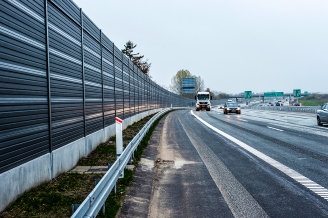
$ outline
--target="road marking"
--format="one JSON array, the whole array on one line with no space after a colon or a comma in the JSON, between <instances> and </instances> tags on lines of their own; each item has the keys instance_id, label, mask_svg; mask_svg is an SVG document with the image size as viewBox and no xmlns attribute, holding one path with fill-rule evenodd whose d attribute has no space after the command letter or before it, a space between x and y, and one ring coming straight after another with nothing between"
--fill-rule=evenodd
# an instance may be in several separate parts
<instances>
[{"instance_id":1,"label":"road marking","mask_svg":"<svg viewBox=\"0 0 328 218\"><path fill-rule=\"evenodd\" d=\"M267 126L267 128L273 129L279 131L283 131L285 130L278 129L273 127Z\"/></svg>"},{"instance_id":2,"label":"road marking","mask_svg":"<svg viewBox=\"0 0 328 218\"><path fill-rule=\"evenodd\" d=\"M239 119L237 119L245 122L249 122L247 120Z\"/></svg>"},{"instance_id":3,"label":"road marking","mask_svg":"<svg viewBox=\"0 0 328 218\"><path fill-rule=\"evenodd\" d=\"M243 142L218 129L208 123L199 117L197 116L192 112L190 113L198 119L198 120L211 129L221 135L238 145L257 157L279 170L302 185L310 190L324 199L328 201L328 195L327 197L328 189L325 188L306 177L294 170L284 165L270 157L255 149ZM317 186L313 187L313 185L314 184Z\"/></svg>"},{"instance_id":4,"label":"road marking","mask_svg":"<svg viewBox=\"0 0 328 218\"><path fill-rule=\"evenodd\" d=\"M220 191L224 199L231 211L234 217L260 217L264 218L269 217L263 209L258 203L239 181L235 177L229 170L226 166L215 154L202 140L194 131L198 131L191 128L184 120L179 117L178 119L191 143L195 148L206 167L216 185Z\"/></svg>"}]
</instances>

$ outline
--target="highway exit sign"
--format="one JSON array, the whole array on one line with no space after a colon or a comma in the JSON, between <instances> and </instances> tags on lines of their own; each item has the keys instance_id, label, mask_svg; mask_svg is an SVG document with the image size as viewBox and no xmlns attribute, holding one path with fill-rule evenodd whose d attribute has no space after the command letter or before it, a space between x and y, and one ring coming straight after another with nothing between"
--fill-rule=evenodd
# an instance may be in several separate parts
<instances>
[{"instance_id":1,"label":"highway exit sign","mask_svg":"<svg viewBox=\"0 0 328 218\"><path fill-rule=\"evenodd\" d=\"M297 97L301 97L301 89L294 89L293 92L293 96L299 98Z\"/></svg>"},{"instance_id":2,"label":"highway exit sign","mask_svg":"<svg viewBox=\"0 0 328 218\"><path fill-rule=\"evenodd\" d=\"M244 98L247 99L251 99L252 97L252 91L245 91L244 94Z\"/></svg>"},{"instance_id":3,"label":"highway exit sign","mask_svg":"<svg viewBox=\"0 0 328 218\"><path fill-rule=\"evenodd\" d=\"M264 97L280 97L284 96L284 92L264 92Z\"/></svg>"}]
</instances>

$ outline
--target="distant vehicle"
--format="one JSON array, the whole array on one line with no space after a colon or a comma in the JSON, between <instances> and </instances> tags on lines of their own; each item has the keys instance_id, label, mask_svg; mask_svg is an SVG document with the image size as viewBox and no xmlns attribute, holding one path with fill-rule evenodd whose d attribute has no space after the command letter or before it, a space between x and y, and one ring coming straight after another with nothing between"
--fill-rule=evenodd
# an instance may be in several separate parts
<instances>
[{"instance_id":1,"label":"distant vehicle","mask_svg":"<svg viewBox=\"0 0 328 218\"><path fill-rule=\"evenodd\" d=\"M293 106L300 106L300 103L294 103Z\"/></svg>"},{"instance_id":2,"label":"distant vehicle","mask_svg":"<svg viewBox=\"0 0 328 218\"><path fill-rule=\"evenodd\" d=\"M233 102L230 98L228 101L229 102Z\"/></svg>"},{"instance_id":3,"label":"distant vehicle","mask_svg":"<svg viewBox=\"0 0 328 218\"><path fill-rule=\"evenodd\" d=\"M196 111L197 111L201 110L206 109L206 111L210 111L211 107L210 99L211 101L212 99L212 95L211 97L209 92L197 92L197 95L195 97L196 103L195 107L196 105Z\"/></svg>"},{"instance_id":4,"label":"distant vehicle","mask_svg":"<svg viewBox=\"0 0 328 218\"><path fill-rule=\"evenodd\" d=\"M280 106L282 105L278 102L274 105L276 106Z\"/></svg>"},{"instance_id":5,"label":"distant vehicle","mask_svg":"<svg viewBox=\"0 0 328 218\"><path fill-rule=\"evenodd\" d=\"M224 105L220 105L219 104L218 109L224 109Z\"/></svg>"},{"instance_id":6,"label":"distant vehicle","mask_svg":"<svg viewBox=\"0 0 328 218\"><path fill-rule=\"evenodd\" d=\"M327 103L323 105L322 106L318 111L317 109L317 125L322 127L323 123L328 124L328 103Z\"/></svg>"},{"instance_id":7,"label":"distant vehicle","mask_svg":"<svg viewBox=\"0 0 328 218\"><path fill-rule=\"evenodd\" d=\"M233 102L227 102L224 106L224 114L232 113L241 114L241 110L239 105L237 103Z\"/></svg>"}]
</instances>

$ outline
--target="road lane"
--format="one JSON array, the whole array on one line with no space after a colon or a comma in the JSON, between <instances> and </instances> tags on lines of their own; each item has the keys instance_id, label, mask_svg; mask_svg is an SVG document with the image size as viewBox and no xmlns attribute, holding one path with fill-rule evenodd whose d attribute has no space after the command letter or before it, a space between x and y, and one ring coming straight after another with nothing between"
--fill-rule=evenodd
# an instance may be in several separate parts
<instances>
[{"instance_id":1,"label":"road lane","mask_svg":"<svg viewBox=\"0 0 328 218\"><path fill-rule=\"evenodd\" d=\"M150 217L273 217L328 217L327 190L327 145L327 134L313 134L305 128L304 132L284 127L282 132L274 129L267 128L269 122L275 119L274 115L262 113L260 119L252 112L244 112L240 115L223 115L214 110L210 112L193 112L198 116L218 129L230 135L233 138L228 139L209 128L191 115L190 111L181 110L172 113L165 122L166 126L163 132L159 157L161 162L157 166L157 176L154 182L153 193L150 209ZM262 159L244 147L240 147L237 141L245 144L266 158ZM307 127L315 129L309 118L305 118ZM297 123L298 116L294 115L288 122ZM305 141L312 144L310 149L300 143ZM283 167L278 169L278 165Z\"/></svg>"},{"instance_id":2,"label":"road lane","mask_svg":"<svg viewBox=\"0 0 328 218\"><path fill-rule=\"evenodd\" d=\"M195 147L198 153L202 159L213 179L220 191L222 193L232 212L235 217L268 217L266 213L256 201L238 181L223 163L213 152L202 140L195 132L184 120L179 117L179 120L193 146Z\"/></svg>"},{"instance_id":3,"label":"road lane","mask_svg":"<svg viewBox=\"0 0 328 218\"><path fill-rule=\"evenodd\" d=\"M149 208L149 217L233 217L232 213L217 187L206 167L195 149L190 142L179 121L178 117L190 112L188 111L177 111L169 114L166 119L164 124L163 131L158 152L159 152L156 166L155 179L153 185L153 190L151 202ZM189 119L192 118L189 114Z\"/></svg>"},{"instance_id":4,"label":"road lane","mask_svg":"<svg viewBox=\"0 0 328 218\"><path fill-rule=\"evenodd\" d=\"M325 187L328 187L327 179L328 149L327 143L328 139L328 133L327 131L321 135L319 134L314 134L306 129L303 131L285 127L283 132L272 130L266 128L266 121L255 121L251 120L246 124L237 120L237 116L232 115L228 118L219 114L215 117L208 113L209 114L201 114L211 122L220 126L220 129L232 134L236 138L245 142L256 149L266 154L284 164L296 170L306 176L314 179L320 184ZM243 113L241 116L245 119L249 119L248 114ZM225 120L229 118L229 122Z\"/></svg>"}]
</instances>

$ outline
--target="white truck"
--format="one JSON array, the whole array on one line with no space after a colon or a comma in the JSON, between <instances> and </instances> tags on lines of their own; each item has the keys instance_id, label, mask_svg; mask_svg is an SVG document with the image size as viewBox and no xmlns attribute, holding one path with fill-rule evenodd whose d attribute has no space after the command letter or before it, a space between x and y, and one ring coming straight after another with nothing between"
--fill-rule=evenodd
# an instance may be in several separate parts
<instances>
[{"instance_id":1,"label":"white truck","mask_svg":"<svg viewBox=\"0 0 328 218\"><path fill-rule=\"evenodd\" d=\"M211 107L210 99L211 101L212 99L212 97L209 92L197 92L197 95L195 97L196 103L195 107L196 105L196 111L197 111L201 110L206 109L206 111L210 111Z\"/></svg>"}]
</instances>

